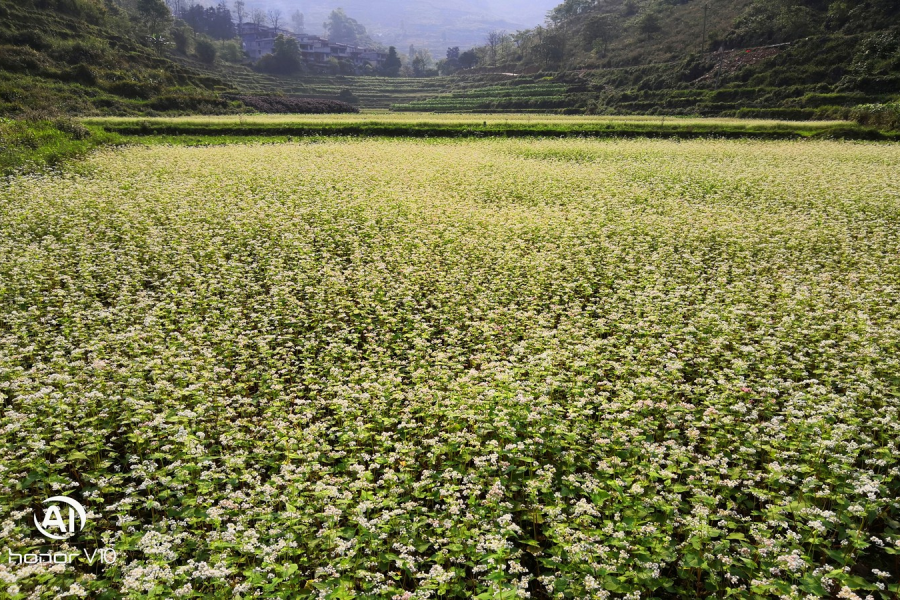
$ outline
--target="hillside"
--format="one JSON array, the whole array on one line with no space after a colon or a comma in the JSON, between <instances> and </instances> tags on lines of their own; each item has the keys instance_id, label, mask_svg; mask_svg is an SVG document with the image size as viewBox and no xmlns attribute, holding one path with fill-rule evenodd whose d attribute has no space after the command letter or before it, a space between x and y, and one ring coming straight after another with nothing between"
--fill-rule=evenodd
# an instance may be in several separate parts
<instances>
[{"instance_id":1,"label":"hillside","mask_svg":"<svg viewBox=\"0 0 900 600\"><path fill-rule=\"evenodd\" d=\"M392 104L420 101L451 90L482 86L494 79L492 75L439 78L320 76L276 76L256 72L245 64L218 59L208 64L195 54L179 52L171 42L171 20L165 24L164 43L156 47L147 33L151 27L138 16L111 1L75 0L56 5L43 0L21 3L0 0L0 116L37 118L74 115L216 114L253 111L236 98L251 95L280 95L331 101L348 94L360 108L386 109Z\"/></svg>"},{"instance_id":2,"label":"hillside","mask_svg":"<svg viewBox=\"0 0 900 600\"><path fill-rule=\"evenodd\" d=\"M261 74L242 64L219 59L205 62L192 52L179 52L170 40L172 20L154 24L144 15L155 0L141 0L136 6L105 0L30 0L24 3L0 2L0 116L205 114L253 111L259 104L242 102L249 95L282 95L331 101L344 96L362 108L449 112L548 112L608 114L676 114L789 118L848 118L854 105L895 100L900 89L900 34L897 5L887 0L873 0L850 11L836 1L797 0L793 5L773 0L610 0L599 2L569 0L555 9L547 26L518 32L477 50L479 65L449 77L411 78L328 76L277 76ZM169 33L155 37L147 34L155 30Z\"/></svg>"},{"instance_id":3,"label":"hillside","mask_svg":"<svg viewBox=\"0 0 900 600\"><path fill-rule=\"evenodd\" d=\"M64 11L55 6L0 1L0 115L21 115L25 113L104 114L134 114L154 110L228 111L232 107L218 94L236 89L220 79L179 64L140 41L139 25L115 5L83 0L67 2Z\"/></svg>"},{"instance_id":4,"label":"hillside","mask_svg":"<svg viewBox=\"0 0 900 600\"><path fill-rule=\"evenodd\" d=\"M889 0L871 0L852 7L838 0L607 0L600 2L569 0L555 9L547 26L519 32L478 49L480 71L521 74L507 79L495 89L433 98L428 101L395 106L401 110L554 110L596 113L646 113L805 118L843 116L847 108L863 103L888 101L900 94L900 4Z\"/></svg>"}]
</instances>

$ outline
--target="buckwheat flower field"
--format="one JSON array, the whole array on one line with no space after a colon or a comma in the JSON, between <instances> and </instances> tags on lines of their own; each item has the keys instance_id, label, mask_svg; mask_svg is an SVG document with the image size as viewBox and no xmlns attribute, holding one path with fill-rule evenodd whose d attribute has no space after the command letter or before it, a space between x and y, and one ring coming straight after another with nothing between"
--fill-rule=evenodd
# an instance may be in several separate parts
<instances>
[{"instance_id":1,"label":"buckwheat flower field","mask_svg":"<svg viewBox=\"0 0 900 600\"><path fill-rule=\"evenodd\" d=\"M900 145L818 141L512 140L336 140L194 148L151 145L101 153L63 172L15 177L0 184L0 596L8 598L481 598L897 598L900 560ZM46 497L75 497L88 511L86 528L69 541L48 541L35 530L31 513ZM98 548L116 549L115 563L12 564L5 553Z\"/></svg>"}]
</instances>

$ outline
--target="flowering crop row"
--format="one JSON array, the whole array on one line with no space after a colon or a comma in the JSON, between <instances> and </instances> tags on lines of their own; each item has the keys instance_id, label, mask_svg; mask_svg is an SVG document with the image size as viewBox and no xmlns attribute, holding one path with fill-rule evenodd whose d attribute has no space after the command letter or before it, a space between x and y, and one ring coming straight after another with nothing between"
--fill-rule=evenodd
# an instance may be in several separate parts
<instances>
[{"instance_id":1,"label":"flowering crop row","mask_svg":"<svg viewBox=\"0 0 900 600\"><path fill-rule=\"evenodd\" d=\"M503 140L331 140L312 143L194 148L153 146L103 152L66 172L12 178L0 189L0 597L517 598L821 597L889 599L898 593L900 526L900 146L828 142ZM88 524L75 541L50 544L33 527L31 512L44 498L70 494L88 509ZM6 545L13 552L113 547L121 558L114 564L6 565Z\"/></svg>"}]
</instances>

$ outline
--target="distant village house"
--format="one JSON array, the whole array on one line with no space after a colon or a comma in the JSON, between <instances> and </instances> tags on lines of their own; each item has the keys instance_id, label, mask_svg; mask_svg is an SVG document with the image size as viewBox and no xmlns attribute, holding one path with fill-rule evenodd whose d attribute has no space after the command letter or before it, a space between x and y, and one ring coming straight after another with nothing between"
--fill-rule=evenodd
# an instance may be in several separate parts
<instances>
[{"instance_id":1,"label":"distant village house","mask_svg":"<svg viewBox=\"0 0 900 600\"><path fill-rule=\"evenodd\" d=\"M377 68L381 66L387 57L387 53L373 49L331 42L318 36L302 33L298 34L288 30L250 23L243 23L240 28L240 35L244 49L252 60L257 60L263 56L273 52L274 42L278 35L294 38L297 42L302 54L303 62L314 69L326 69L330 58L348 62L360 71L367 65Z\"/></svg>"}]
</instances>

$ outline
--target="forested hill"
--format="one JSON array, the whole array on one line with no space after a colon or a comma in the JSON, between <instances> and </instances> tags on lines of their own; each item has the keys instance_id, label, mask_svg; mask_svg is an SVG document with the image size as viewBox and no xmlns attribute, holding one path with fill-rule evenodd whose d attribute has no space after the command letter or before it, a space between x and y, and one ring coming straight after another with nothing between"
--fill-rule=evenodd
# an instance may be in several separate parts
<instances>
[{"instance_id":1,"label":"forested hill","mask_svg":"<svg viewBox=\"0 0 900 600\"><path fill-rule=\"evenodd\" d=\"M900 26L900 3L895 0L868 0L861 2L842 0L567 0L549 12L547 26L521 32L510 37L507 57L525 66L565 69L632 66L651 63L680 60L692 54L798 42L809 37L844 37L886 32L887 36L877 42L878 48L866 48L881 53L896 53Z\"/></svg>"},{"instance_id":2,"label":"forested hill","mask_svg":"<svg viewBox=\"0 0 900 600\"><path fill-rule=\"evenodd\" d=\"M550 12L547 25L509 34L498 33L476 51L479 71L523 74L498 85L491 97L461 93L399 108L441 111L443 106L469 110L557 110L626 113L678 113L801 118L841 116L841 109L863 103L893 101L900 93L900 2L893 0L697 0L567 0Z\"/></svg>"}]
</instances>

